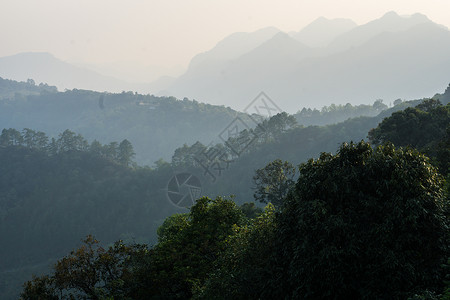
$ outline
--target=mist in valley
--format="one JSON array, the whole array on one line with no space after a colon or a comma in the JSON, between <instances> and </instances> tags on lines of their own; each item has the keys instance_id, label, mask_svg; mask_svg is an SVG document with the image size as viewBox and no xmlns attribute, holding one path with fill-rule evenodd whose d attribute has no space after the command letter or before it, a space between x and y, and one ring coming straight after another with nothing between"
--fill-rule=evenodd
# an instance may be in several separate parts
<instances>
[{"instance_id":1,"label":"mist in valley","mask_svg":"<svg viewBox=\"0 0 450 300\"><path fill-rule=\"evenodd\" d=\"M0 299L206 299L343 298L444 299L448 296L449 241L450 73L450 6L438 1L410 3L328 1L326 6L291 2L251 1L245 5L226 1L144 2L70 1L66 3L47 0L39 4L22 1L0 3L0 30L3 42L0 51L0 260Z\"/></svg>"}]
</instances>

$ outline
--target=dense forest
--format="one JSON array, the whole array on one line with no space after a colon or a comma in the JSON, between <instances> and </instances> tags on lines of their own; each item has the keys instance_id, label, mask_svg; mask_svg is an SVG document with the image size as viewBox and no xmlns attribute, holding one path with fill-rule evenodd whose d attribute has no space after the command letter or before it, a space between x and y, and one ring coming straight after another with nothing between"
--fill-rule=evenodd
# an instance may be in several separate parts
<instances>
[{"instance_id":1,"label":"dense forest","mask_svg":"<svg viewBox=\"0 0 450 300\"><path fill-rule=\"evenodd\" d=\"M69 129L82 135L90 142L94 140L103 141L114 141L126 139L133 144L136 154L136 161L141 165L151 165L161 158L169 160L171 154L175 148L184 143L192 143L199 141L206 143L219 140L217 136L233 119L238 114L242 120L249 120L247 115L222 106L215 106L185 99L179 100L172 97L159 97L151 95L141 95L133 92L111 93L103 93L85 90L68 90L61 92L54 90L47 90L40 86L34 86L32 80L28 83L18 83L0 78L0 128L28 128L44 132L50 137L56 138L59 133ZM19 85L15 93L11 92L15 85Z\"/></svg>"},{"instance_id":2,"label":"dense forest","mask_svg":"<svg viewBox=\"0 0 450 300\"><path fill-rule=\"evenodd\" d=\"M17 295L23 282L31 279L31 274L47 274L27 283L22 290L23 299L45 298L84 297L93 299L190 298L210 299L215 294L225 298L326 298L333 294L337 298L402 298L420 295L437 297L444 292L445 270L441 268L448 256L448 192L450 129L449 90L426 101L403 101L388 109L379 102L373 103L380 113L373 116L361 116L323 126L311 126L296 115L281 113L218 143L212 137L209 144L198 141L183 145L172 152L170 161L159 160L151 167L143 167L136 163L134 143L125 138L105 144L65 128L53 136L36 129L4 129L0 137L0 240L3 246L0 250L0 296L4 298ZM190 210L173 204L168 197L171 177L186 173L195 175L201 183L201 197ZM322 115L339 118L347 118L343 110L354 110L358 107L323 108ZM167 112L192 105L205 106L186 99L182 101L166 99L174 107L164 108ZM101 94L85 91L68 91L61 93L51 92L59 97L84 93L95 98ZM204 125L203 113L194 110L188 119ZM395 238L406 239L395 249L390 248ZM434 232L427 241L421 238L420 232ZM59 261L85 237L84 244ZM355 257L344 253L365 254L349 267ZM319 252L316 237L327 242ZM405 259L399 256L410 246L412 251ZM303 233L299 236L290 231L292 224ZM391 286L378 280L385 277L392 278ZM376 223L374 230L350 231L365 228ZM364 142L353 144L367 137L374 148ZM122 94L103 96L116 97L119 104ZM415 264L410 261L430 254ZM228 109L209 107L219 113ZM299 270L310 273L310 279L301 274ZM228 123L214 133L216 138ZM135 100L142 95L126 94ZM353 271L339 272L344 266ZM250 124L251 115L242 119ZM279 277L280 270L293 270L283 274ZM376 248L357 248L367 244ZM231 111L227 122L233 122ZM26 96L24 102L36 96ZM55 269L48 268L56 261ZM287 259L300 256L301 260ZM411 189L411 195L402 192Z\"/></svg>"},{"instance_id":3,"label":"dense forest","mask_svg":"<svg viewBox=\"0 0 450 300\"><path fill-rule=\"evenodd\" d=\"M105 142L127 139L133 144L136 154L136 162L141 165L151 165L159 159L170 160L172 152L183 143L192 144L198 141L205 144L222 142L218 135L238 116L247 126L253 129L256 125L249 116L226 107L210 105L187 99L179 100L172 97L159 97L152 95L141 95L133 92L105 93L77 89L58 92L56 88L41 84L36 86L32 80L25 82L17 82L0 78L0 128L28 128L44 132L50 137L56 138L59 133L67 129L82 135L90 142L96 140ZM373 105L332 105L324 107L320 110L305 108L294 115L298 123L305 126L316 125L320 126L342 122L348 119L363 116L374 117L388 107L378 99ZM404 108L405 103L397 102L396 109Z\"/></svg>"},{"instance_id":4,"label":"dense forest","mask_svg":"<svg viewBox=\"0 0 450 300\"><path fill-rule=\"evenodd\" d=\"M450 296L449 269L449 217L450 209L448 192L444 192L442 178L428 158L413 148L395 148L391 142L373 149L368 142L342 144L335 155L326 153L299 166L299 178L291 187L278 208L270 204L253 218L246 216L233 200L219 197L213 200L205 197L198 199L189 213L172 215L158 228L158 243L152 247L140 244L125 245L121 240L104 250L92 236L88 236L81 247L57 262L53 274L36 277L24 285L22 299L34 299L39 296L51 299L67 299L82 297L90 299L189 299L302 299L306 298L365 299L404 299L411 297L422 299L446 299Z\"/></svg>"}]
</instances>

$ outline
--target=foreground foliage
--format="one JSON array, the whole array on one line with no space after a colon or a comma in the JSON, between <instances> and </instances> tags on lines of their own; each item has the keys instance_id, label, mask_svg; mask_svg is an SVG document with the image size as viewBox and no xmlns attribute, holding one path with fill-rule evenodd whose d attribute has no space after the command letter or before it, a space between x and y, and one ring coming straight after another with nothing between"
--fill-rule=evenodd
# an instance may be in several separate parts
<instances>
[{"instance_id":1,"label":"foreground foliage","mask_svg":"<svg viewBox=\"0 0 450 300\"><path fill-rule=\"evenodd\" d=\"M252 219L248 219L232 199L217 198L213 200L206 198L200 198L187 214L178 214L168 218L158 230L158 243L150 249L142 245L126 246L119 242L107 251L100 247L94 248L97 242L88 236L85 245L57 263L53 274L36 278L24 285L22 299L33 299L59 297L85 297L91 299L113 298L118 299L368 299L417 299L447 297L445 264L449 256L449 221L447 213L449 204L442 191L443 178L430 163L428 158L411 148L395 148L391 143L373 149L367 142L342 144L336 155L323 152L318 160L312 159L300 166L300 176L277 213L272 203ZM246 207L247 214L253 210Z\"/></svg>"},{"instance_id":2,"label":"foreground foliage","mask_svg":"<svg viewBox=\"0 0 450 300\"><path fill-rule=\"evenodd\" d=\"M207 198L201 198L191 209L191 213L175 215L167 219L158 231L159 237L159 243L149 251L145 245L137 245L127 246L120 241L116 243L106 251L98 243L93 237L89 236L81 247L57 262L52 275L37 277L25 284L21 299L50 299L59 297L65 299L77 298L98 299L112 298L117 299L185 299L190 298L195 290L203 284L215 261L226 245L225 239L233 233L234 227L243 225L246 221L244 215L232 200L219 197L214 200Z\"/></svg>"},{"instance_id":3,"label":"foreground foliage","mask_svg":"<svg viewBox=\"0 0 450 300\"><path fill-rule=\"evenodd\" d=\"M445 261L448 254L449 231L448 221L443 214L448 203L443 198L441 177L425 156L412 149L395 149L390 143L373 150L368 143L363 143L342 145L337 155L323 153L318 160L311 160L300 166L300 176L294 190L286 200L286 204L278 219L277 250L274 260L278 265L272 281L272 296L279 298L306 298L371 299L375 298L392 299L404 299L416 292L427 290L440 292L442 281L441 266Z\"/></svg>"}]
</instances>

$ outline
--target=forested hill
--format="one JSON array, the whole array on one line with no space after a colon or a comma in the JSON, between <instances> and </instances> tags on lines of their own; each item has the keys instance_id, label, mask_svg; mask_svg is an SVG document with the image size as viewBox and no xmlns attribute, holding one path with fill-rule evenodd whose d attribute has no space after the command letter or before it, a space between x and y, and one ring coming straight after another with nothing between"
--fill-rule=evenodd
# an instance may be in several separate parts
<instances>
[{"instance_id":1,"label":"forested hill","mask_svg":"<svg viewBox=\"0 0 450 300\"><path fill-rule=\"evenodd\" d=\"M181 168L202 178L205 190L200 194L225 195L236 192L237 198L230 200L218 197L214 200L201 197L188 213L174 215L166 220L158 230L158 243L152 246L117 243L107 249L99 246L97 241L89 236L82 247L59 261L50 277L42 276L26 284L23 290L26 299L44 295L53 296L61 292L78 297L85 295L94 299L98 295L112 297L188 299L243 299L318 298L357 299L361 298L406 299L415 295L420 299L440 299L440 293L449 294L449 284L446 280L449 238L449 190L442 190L442 175L448 175L450 140L450 104L442 105L438 100L428 99L415 106L394 113L379 123L377 118L362 117L334 125L304 127L297 125L294 117L282 113L262 122L254 129L241 131L238 136L229 138L226 143L231 152L219 144L209 148L199 143L177 149L170 164L160 162L156 170L131 170L113 175L117 180L133 177L132 172L145 172L163 177ZM300 173L297 182L290 183L275 209L271 204L262 213L250 221L233 201L250 200L251 178L264 161L282 158L295 163L305 161L305 157L315 157L299 166ZM332 151L337 154L319 153L332 147L336 140L347 141L361 135L370 124L374 124L368 135L373 144L388 143L376 149L366 142L337 145ZM101 199L93 200L101 204L103 214L110 215L114 209L122 209L121 198L117 198L108 205ZM253 143L241 148L243 141L253 136ZM120 213L128 215L135 210L128 208ZM131 190L139 192L141 180ZM141 202L135 200L126 204L131 206ZM269 193L274 186L263 186ZM430 160L412 146L430 156ZM205 175L216 175L215 181ZM406 147L400 149L389 142ZM83 219L83 211L75 219ZM212 172L223 171L222 176ZM210 161L200 160L206 156ZM123 184L120 189L128 190Z\"/></svg>"},{"instance_id":2,"label":"forested hill","mask_svg":"<svg viewBox=\"0 0 450 300\"><path fill-rule=\"evenodd\" d=\"M198 140L206 143L218 139L218 135L232 120L238 114L244 119L248 117L244 114L240 114L229 108L204 104L186 99L178 100L172 97L158 97L151 95L142 95L131 92L124 92L116 94L95 92L84 90L70 90L63 92L57 92L42 86L35 86L34 82L20 83L0 78L0 128L28 128L44 132L51 137L55 137L61 132L68 129L81 134L90 142L96 139L103 142L127 139L134 145L137 163L151 165L160 158L168 160L171 154L181 143L192 143Z\"/></svg>"},{"instance_id":3,"label":"forested hill","mask_svg":"<svg viewBox=\"0 0 450 300\"><path fill-rule=\"evenodd\" d=\"M38 95L42 93L52 93L57 92L57 88L53 86L49 86L42 83L38 85L35 84L34 80L30 79L25 82L19 82L12 80L4 79L0 77L0 99L10 99L16 96L20 95L24 96L25 95Z\"/></svg>"},{"instance_id":4,"label":"forested hill","mask_svg":"<svg viewBox=\"0 0 450 300\"><path fill-rule=\"evenodd\" d=\"M321 151L335 152L342 142L367 138L369 131L382 121L382 116L354 118L335 125L303 127L297 124L294 117L283 113L262 122L257 128L240 132L238 136L231 137L223 144L208 146L198 143L178 148L174 153L170 163L160 161L155 169L137 167L133 162L133 147L127 140L103 145L96 141L89 143L80 135L68 130L63 132L55 139L50 139L42 132L26 129L20 131L13 129L4 129L0 137L0 240L2 244L0 255L5 258L0 265L0 291L5 295L11 295L11 289L16 292L21 282L30 278L31 273L41 272L57 258L68 252L81 239L90 233L106 243L119 239L143 241L151 244L156 238L156 229L167 216L186 210L176 206L168 197L169 182L174 175L186 172L193 174L199 179L202 195L210 196L235 194L237 203L253 201L255 170L276 159L286 160L296 164L318 156ZM422 117L421 121L430 124L431 128L441 128L432 122L449 122L442 113L421 113L423 107L411 108ZM434 102L425 102L432 103L432 109L449 109ZM406 113L400 120L415 119L414 114ZM249 137L253 137L249 145L241 144ZM431 138L443 139L442 131ZM424 127L418 123L417 129Z\"/></svg>"},{"instance_id":5,"label":"forested hill","mask_svg":"<svg viewBox=\"0 0 450 300\"><path fill-rule=\"evenodd\" d=\"M97 142L89 144L80 136L66 130L56 139L48 141L45 134L27 129L20 132L13 129L3 130L0 139L0 245L0 299L16 299L22 282L32 274L44 272L58 258L75 246L87 234L92 233L106 241L113 241L118 238L130 241L134 239L151 244L155 242L156 230L164 218L171 214L182 211L166 200L164 189L170 176L169 170L161 169L157 171L145 168L137 170L130 168L133 151L130 143L125 140L104 145Z\"/></svg>"},{"instance_id":6,"label":"forested hill","mask_svg":"<svg viewBox=\"0 0 450 300\"><path fill-rule=\"evenodd\" d=\"M177 149L172 159L172 166L177 170L188 170L201 178L206 190L213 195L224 195L231 194L238 195L237 202L244 202L253 197L254 190L247 187L255 187L252 178L256 169L261 168L273 160L278 159L289 161L296 165L318 156L320 152L330 152L334 153L342 142L367 140L369 132L385 119L391 116L397 120L404 120L402 124L391 125L391 136L395 134L402 136L394 141L401 140L400 146L409 146L416 147L431 156L436 154L428 148L434 149L444 137L445 131L450 120L447 113L441 112L449 109L449 102L445 105L439 104L438 100L425 100L426 105L436 106L437 113L429 112L423 114L422 100L407 101L399 102L395 107L385 110L376 116L352 118L340 123L323 126L303 126L297 123L298 118L284 114L280 114L265 122L259 127L249 132L243 131L235 140L243 140L251 136L252 142L237 155L230 152L231 162L225 163L219 159L211 160L205 154L214 152L221 153L223 148L228 149L225 145L217 145L209 147L196 143L189 147L185 146ZM427 140L430 144L433 140L435 145L429 144L427 149L416 143L407 143L411 141ZM443 99L442 95L436 95L436 99ZM227 144L233 146L234 141L230 140ZM195 161L192 157L196 157L202 164ZM381 141L390 141L387 137Z\"/></svg>"},{"instance_id":7,"label":"forested hill","mask_svg":"<svg viewBox=\"0 0 450 300\"><path fill-rule=\"evenodd\" d=\"M17 82L0 78L0 128L28 128L44 132L51 137L56 137L61 132L67 129L82 134L90 143L95 139L102 142L128 140L133 144L136 154L135 160L141 165L151 165L159 159L170 160L171 155L176 148L184 144L192 144L198 141L204 144L221 142L219 135L237 116L252 128L255 123L250 120L247 114L237 112L229 108L200 103L194 100L178 100L172 97L158 97L151 95L142 95L130 92L124 92L116 94L95 92L84 90L69 90L59 93L56 88L41 84L37 86L32 80L25 82ZM331 105L318 110L306 108L300 109L301 102L299 99L299 111L295 116L299 125L325 125L339 123L351 118L362 116L374 117L381 113L389 113L386 104L378 100L371 105ZM393 109L403 108L406 102L399 102Z\"/></svg>"},{"instance_id":8,"label":"forested hill","mask_svg":"<svg viewBox=\"0 0 450 300\"><path fill-rule=\"evenodd\" d=\"M428 100L421 106L408 109L421 101L402 102L374 117L362 117L350 119L340 123L326 126L302 126L294 116L282 113L262 122L259 126L242 131L228 138L224 143L204 144L197 142L180 147L169 154L170 162L158 161L154 169L135 165L133 144L126 139L108 140L107 144L87 140L82 136L70 130L59 131L53 137L35 129L3 129L0 138L0 254L3 258L0 262L0 298L7 298L17 294L22 282L31 278L31 273L40 273L72 248L87 234L93 234L106 244L118 239L142 241L152 244L156 239L156 230L166 217L186 210L174 204L168 193L171 181L175 175L185 173L195 175L198 179L199 193L213 198L217 195L236 195L235 201L240 204L253 201L255 171L276 159L287 160L294 164L301 163L324 152L335 152L341 143L366 139L370 130L373 141L389 141L396 133L391 128L406 128L419 133L415 135L396 132L399 136L419 138L430 133L427 146L412 144L436 159L450 156L444 151L427 153L429 145L443 145L443 150L448 149L448 133L445 141L445 124L449 124L448 113L449 106L444 106L433 100ZM151 106L157 103L167 111L173 108L182 117L183 108L197 106L198 110L186 111L192 117L214 111L220 116L225 108L207 106L186 100L167 99L153 104L145 104L152 97L125 93L114 95L102 95L117 105L108 112L112 115L117 111ZM84 91L68 91L52 94L66 97L65 104L71 103L73 112L80 108L77 101L88 104L98 96L97 105L101 104L101 94ZM5 101L2 105L16 101L29 111L34 99L44 99L43 95ZM59 98L50 98L46 107L67 112L68 108L59 104ZM145 105L129 105L141 96ZM389 122L371 131L395 111ZM443 102L448 98L449 88L444 95L435 95ZM245 118L233 118L227 125L246 120ZM121 105L124 96L132 98L125 106ZM215 132L216 137L224 128ZM44 124L45 120L34 119ZM82 94L87 98L76 98ZM63 124L62 117L56 118ZM436 131L426 129L442 128ZM398 145L408 145L408 141Z\"/></svg>"}]
</instances>

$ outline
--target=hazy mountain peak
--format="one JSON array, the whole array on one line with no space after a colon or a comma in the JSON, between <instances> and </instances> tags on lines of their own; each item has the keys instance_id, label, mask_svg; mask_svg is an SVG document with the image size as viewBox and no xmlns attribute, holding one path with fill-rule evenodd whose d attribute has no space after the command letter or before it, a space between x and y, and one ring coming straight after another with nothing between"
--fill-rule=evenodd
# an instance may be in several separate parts
<instances>
[{"instance_id":1,"label":"hazy mountain peak","mask_svg":"<svg viewBox=\"0 0 450 300\"><path fill-rule=\"evenodd\" d=\"M400 18L400 16L394 11L390 11L386 13L379 19L385 19Z\"/></svg>"},{"instance_id":2,"label":"hazy mountain peak","mask_svg":"<svg viewBox=\"0 0 450 300\"><path fill-rule=\"evenodd\" d=\"M279 55L283 56L287 54L292 55L299 54L297 53L303 54L304 50L310 49L307 46L283 32L279 32L273 36L273 37L266 41L262 44L249 53L245 54L245 56L256 57L261 57L275 55Z\"/></svg>"},{"instance_id":3,"label":"hazy mountain peak","mask_svg":"<svg viewBox=\"0 0 450 300\"><path fill-rule=\"evenodd\" d=\"M277 34L280 30L274 27L267 27L253 32L236 32L226 37L218 43L215 47L208 51L196 55L190 62L189 68L194 68L202 64L220 61L227 61L235 59L244 54L254 49Z\"/></svg>"},{"instance_id":4,"label":"hazy mountain peak","mask_svg":"<svg viewBox=\"0 0 450 300\"><path fill-rule=\"evenodd\" d=\"M328 19L324 17L319 17L311 23L298 32L292 34L292 37L308 46L313 47L323 47L329 44L333 39L342 34L356 27L358 25L350 19L336 18L338 19Z\"/></svg>"},{"instance_id":5,"label":"hazy mountain peak","mask_svg":"<svg viewBox=\"0 0 450 300\"><path fill-rule=\"evenodd\" d=\"M128 83L109 76L105 76L93 71L64 62L51 54L46 52L27 52L5 57L0 57L0 76L6 78L21 81L32 79L37 83L45 83L57 86L59 90L76 88L81 89L87 89L101 91L119 92L125 90L148 90L147 86Z\"/></svg>"},{"instance_id":6,"label":"hazy mountain peak","mask_svg":"<svg viewBox=\"0 0 450 300\"><path fill-rule=\"evenodd\" d=\"M425 22L430 21L426 15L419 13L415 13L411 15L400 15L396 12L394 11L390 11L386 13L380 18L377 20L402 20L400 19L406 20L408 19L413 20L417 22L421 22L419 21Z\"/></svg>"},{"instance_id":7,"label":"hazy mountain peak","mask_svg":"<svg viewBox=\"0 0 450 300\"><path fill-rule=\"evenodd\" d=\"M281 40L285 41L287 40L292 41L292 39L287 33L283 32L279 32L277 33L270 39L267 41L274 40L278 40L282 41Z\"/></svg>"},{"instance_id":8,"label":"hazy mountain peak","mask_svg":"<svg viewBox=\"0 0 450 300\"><path fill-rule=\"evenodd\" d=\"M401 16L393 11L389 11L380 18L356 27L345 33L339 36L330 44L329 49L330 52L336 52L343 51L352 47L356 47L361 45L377 35L387 32L399 32L408 30L419 24L428 23L434 23L425 16L421 14L416 14L409 16Z\"/></svg>"},{"instance_id":9,"label":"hazy mountain peak","mask_svg":"<svg viewBox=\"0 0 450 300\"><path fill-rule=\"evenodd\" d=\"M425 21L429 21L429 18L425 15L420 13L416 13L412 15L411 16L411 17L417 19L421 19Z\"/></svg>"},{"instance_id":10,"label":"hazy mountain peak","mask_svg":"<svg viewBox=\"0 0 450 300\"><path fill-rule=\"evenodd\" d=\"M26 64L41 65L46 64L50 62L52 63L59 62L59 60L53 55L47 52L23 52L16 54L12 55L3 57L0 58L0 61L7 64L11 63L22 62L23 64L28 63Z\"/></svg>"}]
</instances>

